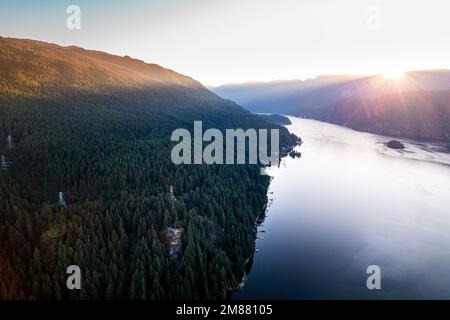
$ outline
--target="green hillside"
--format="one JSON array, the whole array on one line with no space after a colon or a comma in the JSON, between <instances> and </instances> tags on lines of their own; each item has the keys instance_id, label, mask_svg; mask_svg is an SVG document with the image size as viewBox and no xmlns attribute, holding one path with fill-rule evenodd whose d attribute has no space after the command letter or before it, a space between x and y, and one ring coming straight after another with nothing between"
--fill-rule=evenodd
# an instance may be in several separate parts
<instances>
[{"instance_id":1,"label":"green hillside","mask_svg":"<svg viewBox=\"0 0 450 320\"><path fill-rule=\"evenodd\" d=\"M253 252L256 229L253 223L265 205L268 177L259 175L259 167L255 165L173 165L169 158L171 149L170 134L176 128L192 128L193 120L202 120L205 128L278 128L249 113L233 103L219 98L193 79L153 64L74 47L61 47L36 41L0 38L0 154L5 155L9 167L0 172L0 298L99 299L224 299L228 289L237 286L243 274L245 261ZM181 252L176 256L169 253L164 234L168 227L183 229ZM82 268L82 290L69 291L66 287L66 267L73 264ZM291 146L297 140L283 128L281 145ZM64 192L67 207L58 205L58 192ZM176 201L169 198L169 188L172 184ZM10 147L6 141L9 134L13 140Z\"/></svg>"}]
</instances>

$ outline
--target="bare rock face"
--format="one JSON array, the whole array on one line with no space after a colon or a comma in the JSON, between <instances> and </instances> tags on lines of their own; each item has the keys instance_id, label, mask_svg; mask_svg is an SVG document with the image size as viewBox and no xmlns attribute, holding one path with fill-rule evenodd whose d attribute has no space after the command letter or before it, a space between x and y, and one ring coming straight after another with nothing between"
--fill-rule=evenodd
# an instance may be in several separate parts
<instances>
[{"instance_id":1,"label":"bare rock face","mask_svg":"<svg viewBox=\"0 0 450 320\"><path fill-rule=\"evenodd\" d=\"M405 148L404 144L399 141L396 140L392 140L386 143L387 147L394 149L403 149Z\"/></svg>"}]
</instances>

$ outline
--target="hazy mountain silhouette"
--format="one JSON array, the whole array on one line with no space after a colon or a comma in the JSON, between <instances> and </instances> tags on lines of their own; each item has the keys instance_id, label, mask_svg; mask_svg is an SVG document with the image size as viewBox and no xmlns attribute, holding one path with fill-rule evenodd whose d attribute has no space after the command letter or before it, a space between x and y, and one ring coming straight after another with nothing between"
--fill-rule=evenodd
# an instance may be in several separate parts
<instances>
[{"instance_id":1,"label":"hazy mountain silhouette","mask_svg":"<svg viewBox=\"0 0 450 320\"><path fill-rule=\"evenodd\" d=\"M450 92L450 70L431 70L407 72L401 80L388 79L382 75L368 76L321 76L315 79L306 80L278 81L268 83L234 84L213 88L214 92L225 98L233 100L253 112L281 113L298 116L303 116L345 125L360 130L392 135L415 138L445 141L450 141L450 103L448 99Z\"/></svg>"}]
</instances>

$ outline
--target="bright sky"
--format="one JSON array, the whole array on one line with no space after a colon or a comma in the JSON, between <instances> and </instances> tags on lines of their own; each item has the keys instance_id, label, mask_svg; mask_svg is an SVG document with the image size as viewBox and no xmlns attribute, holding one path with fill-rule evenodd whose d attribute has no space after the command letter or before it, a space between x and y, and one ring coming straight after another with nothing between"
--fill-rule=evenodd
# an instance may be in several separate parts
<instances>
[{"instance_id":1,"label":"bright sky","mask_svg":"<svg viewBox=\"0 0 450 320\"><path fill-rule=\"evenodd\" d=\"M230 82L240 82L252 80L301 79L324 74L355 73L393 73L410 69L450 68L450 0L194 0L95 0L18 0L10 1L0 0L0 35L22 38L31 38L66 45L75 45L122 55L127 55L164 66L193 77L207 85L218 85ZM66 8L73 4L81 8L81 30L69 30L66 26Z\"/></svg>"}]
</instances>

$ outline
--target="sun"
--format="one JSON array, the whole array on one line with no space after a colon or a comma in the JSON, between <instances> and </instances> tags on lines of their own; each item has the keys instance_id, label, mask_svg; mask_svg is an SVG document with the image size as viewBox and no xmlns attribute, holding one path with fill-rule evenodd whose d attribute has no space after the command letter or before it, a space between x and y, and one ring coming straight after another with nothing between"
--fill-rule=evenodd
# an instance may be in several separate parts
<instances>
[{"instance_id":1,"label":"sun","mask_svg":"<svg viewBox=\"0 0 450 320\"><path fill-rule=\"evenodd\" d=\"M391 70L393 71L388 71L383 73L383 77L387 79L394 80L400 80L404 77L405 73L406 72L395 70Z\"/></svg>"}]
</instances>

